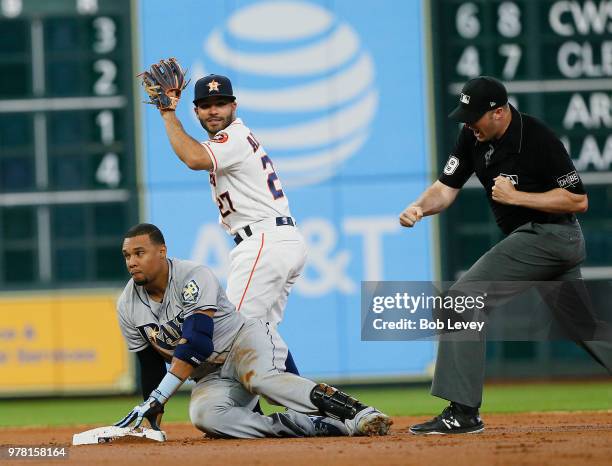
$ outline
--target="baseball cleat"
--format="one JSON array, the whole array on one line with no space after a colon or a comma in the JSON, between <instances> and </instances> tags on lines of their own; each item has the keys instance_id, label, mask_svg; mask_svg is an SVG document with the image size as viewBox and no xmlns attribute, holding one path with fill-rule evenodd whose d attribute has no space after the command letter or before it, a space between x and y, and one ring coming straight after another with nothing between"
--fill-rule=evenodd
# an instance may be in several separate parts
<instances>
[{"instance_id":1,"label":"baseball cleat","mask_svg":"<svg viewBox=\"0 0 612 466\"><path fill-rule=\"evenodd\" d=\"M387 434L393 422L391 418L383 413L372 407L368 407L357 413L353 419L344 421L349 431L350 435L365 436L383 436Z\"/></svg>"},{"instance_id":2,"label":"baseball cleat","mask_svg":"<svg viewBox=\"0 0 612 466\"><path fill-rule=\"evenodd\" d=\"M449 406L444 409L441 414L429 421L411 426L409 430L412 434L421 435L429 435L436 434L440 435L447 434L479 433L484 431L484 425L478 413L472 414L464 414L455 404L451 402Z\"/></svg>"}]
</instances>

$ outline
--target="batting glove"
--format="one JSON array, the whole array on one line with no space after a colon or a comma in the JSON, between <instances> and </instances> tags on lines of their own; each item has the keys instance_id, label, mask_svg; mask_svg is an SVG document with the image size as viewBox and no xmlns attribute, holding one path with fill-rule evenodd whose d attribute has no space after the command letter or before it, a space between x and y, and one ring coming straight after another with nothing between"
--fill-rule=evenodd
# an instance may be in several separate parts
<instances>
[{"instance_id":1,"label":"batting glove","mask_svg":"<svg viewBox=\"0 0 612 466\"><path fill-rule=\"evenodd\" d=\"M135 429L139 427L145 418L148 420L152 428L156 430L161 430L157 422L157 418L159 414L163 413L163 403L154 396L155 390L146 401L132 409L125 417L115 424L115 426L122 427L128 427L132 422L136 421L133 427Z\"/></svg>"},{"instance_id":2,"label":"batting glove","mask_svg":"<svg viewBox=\"0 0 612 466\"><path fill-rule=\"evenodd\" d=\"M134 429L139 427L145 418L148 420L152 428L156 430L160 430L157 420L160 414L164 412L164 405L167 401L184 382L169 371L164 377L157 389L154 390L146 401L132 409L125 417L115 424L115 426L122 427L128 427L132 422L136 421L133 427Z\"/></svg>"}]
</instances>

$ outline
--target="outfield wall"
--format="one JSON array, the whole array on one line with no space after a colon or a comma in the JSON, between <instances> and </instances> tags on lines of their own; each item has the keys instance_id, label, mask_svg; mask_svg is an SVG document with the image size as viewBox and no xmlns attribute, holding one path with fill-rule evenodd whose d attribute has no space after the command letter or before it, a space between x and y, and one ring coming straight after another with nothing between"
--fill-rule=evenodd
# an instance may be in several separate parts
<instances>
[{"instance_id":1,"label":"outfield wall","mask_svg":"<svg viewBox=\"0 0 612 466\"><path fill-rule=\"evenodd\" d=\"M43 202L72 202L63 212L33 203L26 213L32 220L32 231L15 232L10 247L28 260L7 271L0 286L9 292L1 307L15 317L0 324L0 393L52 393L130 390L127 356L113 320L112 304L126 279L119 248L123 228L136 220L155 222L164 231L171 256L192 259L210 266L225 284L232 239L217 225L218 207L211 200L208 174L189 171L172 152L156 109L140 104L143 94L134 74L162 58L174 55L187 68L192 79L177 113L189 133L204 140L205 134L192 116L193 82L211 72L230 75L239 103L238 115L249 125L272 159L300 229L308 243L309 257L304 274L291 294L281 329L303 374L335 380L354 381L428 378L435 350L431 342L361 342L360 337L360 280L430 280L434 278L432 228L429 220L410 232L400 229L397 216L430 182L429 114L424 11L420 1L384 0L372 8L355 8L355 1L184 1L181 9L192 13L169 23L167 3L160 0L132 1L131 16L117 0L91 2L61 3L37 16L37 4L25 2L22 9L0 9L0 18L18 29L34 44L43 44L43 54L31 54L32 88L10 104L17 109L44 104L35 97L50 92L52 76L36 76L38 59L82 60L78 66L92 70L80 84L93 95L77 103L96 109L94 113L80 113L70 122L55 117L73 114L46 107L44 117L24 121L33 128L23 136L39 152L34 164L45 192L52 190L56 170L65 175L67 194ZM86 167L51 160L48 187L43 176L45 154L77 153L87 145L102 153L90 163L92 184L86 196L68 181ZM81 202L102 203L109 209L76 212ZM68 311L65 299L56 295L58 289L66 290L74 304L82 312ZM73 140L73 147L55 145L56 134L64 134L66 141ZM102 285L105 290L99 301L92 302L89 293ZM78 91L57 87L61 99ZM70 40L83 51L70 55ZM71 360L73 351L86 356L82 361ZM75 100L58 100L57 105L76 105ZM25 238L28 242L28 256L21 254ZM39 350L38 358L21 357ZM35 202L31 196L19 202Z\"/></svg>"}]
</instances>

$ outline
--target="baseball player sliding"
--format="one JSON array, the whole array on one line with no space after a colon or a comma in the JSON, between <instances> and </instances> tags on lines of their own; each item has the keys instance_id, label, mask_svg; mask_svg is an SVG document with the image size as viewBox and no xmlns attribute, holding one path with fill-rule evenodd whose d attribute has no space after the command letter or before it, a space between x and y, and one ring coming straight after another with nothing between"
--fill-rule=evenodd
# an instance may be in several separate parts
<instances>
[{"instance_id":1,"label":"baseball player sliding","mask_svg":"<svg viewBox=\"0 0 612 466\"><path fill-rule=\"evenodd\" d=\"M208 436L238 438L328 436L353 435L386 435L392 422L388 416L373 408L326 384L320 384L285 371L287 348L274 326L259 319L251 319L236 310L209 269L193 262L168 258L164 237L156 225L140 224L131 228L125 235L122 250L127 269L132 276L118 300L117 309L121 329L130 351L136 353L140 361L143 394L146 400L132 410L115 425L139 427L145 417L154 429L158 429L165 404L189 376L197 382L193 389L189 411L192 423ZM289 410L267 416L252 411L259 394ZM170 362L170 369L164 374L164 360Z\"/></svg>"},{"instance_id":2,"label":"baseball player sliding","mask_svg":"<svg viewBox=\"0 0 612 466\"><path fill-rule=\"evenodd\" d=\"M237 103L230 80L225 76L209 75L198 80L195 85L194 112L210 139L204 142L199 142L186 133L174 110L181 90L185 85L182 71L173 58L151 67L151 73L144 72L144 83L147 90L147 80L155 79L152 102L159 108L171 146L180 159L191 169L208 171L213 201L219 207L219 222L234 239L236 245L231 254L226 293L229 299L241 313L248 317L261 319L275 326L281 322L289 293L304 267L306 256L305 243L290 212L288 200L270 158L254 134L236 115ZM290 352L287 370L299 374Z\"/></svg>"}]
</instances>

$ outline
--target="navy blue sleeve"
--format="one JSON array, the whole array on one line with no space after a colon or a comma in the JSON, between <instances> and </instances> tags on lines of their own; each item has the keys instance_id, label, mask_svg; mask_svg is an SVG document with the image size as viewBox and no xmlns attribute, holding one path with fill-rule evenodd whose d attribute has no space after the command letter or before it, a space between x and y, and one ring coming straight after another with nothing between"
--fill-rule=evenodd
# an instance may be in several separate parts
<instances>
[{"instance_id":1,"label":"navy blue sleeve","mask_svg":"<svg viewBox=\"0 0 612 466\"><path fill-rule=\"evenodd\" d=\"M190 364L194 367L197 367L205 361L214 351L214 345L212 340L214 331L214 320L209 316L202 313L194 313L186 318L183 324L181 338L174 352L174 357L182 360Z\"/></svg>"},{"instance_id":2,"label":"navy blue sleeve","mask_svg":"<svg viewBox=\"0 0 612 466\"><path fill-rule=\"evenodd\" d=\"M147 346L146 348L136 353L139 361L140 371L140 385L142 392L143 400L145 400L149 397L151 393L159 384L167 372L164 360L158 352L150 346Z\"/></svg>"}]
</instances>

